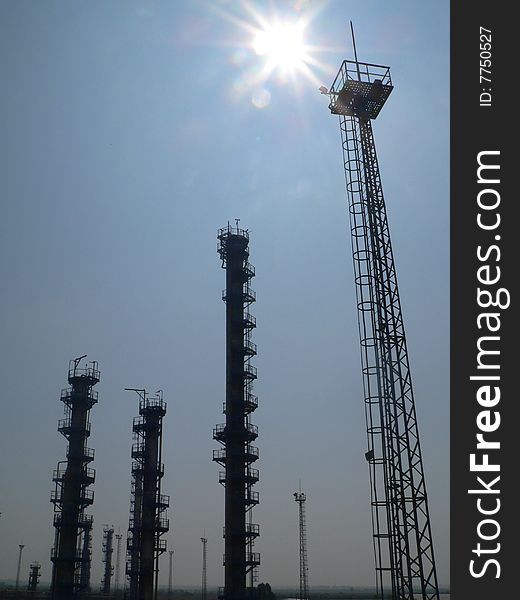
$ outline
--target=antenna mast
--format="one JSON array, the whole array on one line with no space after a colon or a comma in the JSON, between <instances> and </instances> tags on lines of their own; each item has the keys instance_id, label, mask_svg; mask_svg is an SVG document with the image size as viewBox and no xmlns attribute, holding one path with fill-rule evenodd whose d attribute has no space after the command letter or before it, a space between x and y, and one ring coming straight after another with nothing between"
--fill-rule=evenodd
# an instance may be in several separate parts
<instances>
[{"instance_id":1,"label":"antenna mast","mask_svg":"<svg viewBox=\"0 0 520 600\"><path fill-rule=\"evenodd\" d=\"M293 494L299 508L299 556L300 578L300 593L299 600L308 600L308 571L307 548L306 517L305 509L306 495L301 490L301 482L300 480L299 492Z\"/></svg>"},{"instance_id":2,"label":"antenna mast","mask_svg":"<svg viewBox=\"0 0 520 600\"><path fill-rule=\"evenodd\" d=\"M406 340L395 265L372 125L393 89L389 67L359 62L352 23L351 30L355 61L344 60L328 94L330 99L329 108L332 113L339 115L348 202L361 349L367 440L368 447L365 456L369 466L377 595L382 599L391 595L393 600L411 600L419 597L425 600L438 600L439 596L426 489Z\"/></svg>"}]
</instances>

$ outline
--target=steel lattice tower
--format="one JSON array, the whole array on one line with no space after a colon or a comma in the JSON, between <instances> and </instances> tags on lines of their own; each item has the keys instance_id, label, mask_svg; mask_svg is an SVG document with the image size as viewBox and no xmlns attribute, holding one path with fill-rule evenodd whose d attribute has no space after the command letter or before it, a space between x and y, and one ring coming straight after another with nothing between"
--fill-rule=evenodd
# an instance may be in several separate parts
<instances>
[{"instance_id":1,"label":"steel lattice tower","mask_svg":"<svg viewBox=\"0 0 520 600\"><path fill-rule=\"evenodd\" d=\"M169 550L169 568L168 589L168 599L170 600L172 596L173 587L173 560L174 550Z\"/></svg>"},{"instance_id":2,"label":"steel lattice tower","mask_svg":"<svg viewBox=\"0 0 520 600\"><path fill-rule=\"evenodd\" d=\"M300 593L299 600L308 600L308 570L307 547L306 518L305 506L306 500L306 495L300 491L294 494L295 501L298 503L299 511L299 562L300 584Z\"/></svg>"},{"instance_id":3,"label":"steel lattice tower","mask_svg":"<svg viewBox=\"0 0 520 600\"><path fill-rule=\"evenodd\" d=\"M36 592L40 577L41 573L41 564L37 561L30 564L30 568L28 584L28 591L32 592Z\"/></svg>"},{"instance_id":4,"label":"steel lattice tower","mask_svg":"<svg viewBox=\"0 0 520 600\"><path fill-rule=\"evenodd\" d=\"M85 508L93 503L94 493L87 488L95 481L95 471L87 466L94 459L94 451L85 445L90 434L89 414L98 397L93 388L99 381L99 372L96 361L81 369L79 363L86 355L70 361L69 366L68 381L71 387L61 391L61 400L65 405L65 418L59 421L58 430L68 440L67 461L60 462L52 475L56 486L50 497L55 509L54 524L56 530L54 546L51 557L53 564L52 587L52 598L56 600L72 600L88 590L90 575L90 550L92 517L84 513Z\"/></svg>"},{"instance_id":5,"label":"steel lattice tower","mask_svg":"<svg viewBox=\"0 0 520 600\"><path fill-rule=\"evenodd\" d=\"M114 570L112 565L113 547L114 529L113 527L105 526L103 530L103 544L102 548L103 554L103 561L105 565L103 579L101 585L101 593L106 595L110 594L111 588L111 580Z\"/></svg>"},{"instance_id":6,"label":"steel lattice tower","mask_svg":"<svg viewBox=\"0 0 520 600\"><path fill-rule=\"evenodd\" d=\"M134 418L133 424L134 442L132 446L132 497L127 546L128 558L126 571L129 578L129 600L156 600L158 590L159 556L166 551L166 540L160 539L169 529L169 522L164 513L169 505L169 496L161 494L161 480L164 474L164 466L162 462L162 421L166 411L166 404L163 400L161 390L153 397L148 396L144 389L125 388L138 393L140 398L139 417Z\"/></svg>"},{"instance_id":7,"label":"steel lattice tower","mask_svg":"<svg viewBox=\"0 0 520 600\"><path fill-rule=\"evenodd\" d=\"M358 62L353 36L355 61L344 60L329 92L329 110L339 115L349 212L361 351L368 447L366 458L369 464L374 545L377 588L380 598L391 593L393 599L439 599L427 497L406 340L394 259L371 121L376 118L393 88L389 67Z\"/></svg>"},{"instance_id":8,"label":"steel lattice tower","mask_svg":"<svg viewBox=\"0 0 520 600\"><path fill-rule=\"evenodd\" d=\"M250 422L250 415L257 407L258 401L252 390L253 381L257 378L256 368L250 364L250 359L256 355L256 346L251 340L251 332L257 322L247 309L257 298L250 286L250 280L255 274L254 268L249 262L249 235L247 230L239 229L237 220L236 228L229 226L218 231L218 252L222 261L222 267L226 269L226 289L223 293L223 299L226 303L226 401L224 405L225 423L216 426L212 437L224 445L223 449L213 451L213 460L226 467L219 474L219 482L225 486L225 553L224 557L225 577L224 600L243 600L253 592L247 588L247 573L255 569L260 563L260 555L253 551L254 540L259 534L259 525L251 522L247 514L258 501L258 492L253 492L252 487L259 479L258 470L250 466L259 457L258 449L251 444L258 436L257 427Z\"/></svg>"},{"instance_id":9,"label":"steel lattice tower","mask_svg":"<svg viewBox=\"0 0 520 600\"><path fill-rule=\"evenodd\" d=\"M202 575L201 592L201 596L202 600L206 600L207 596L207 538L203 537L201 538L202 546Z\"/></svg>"}]
</instances>

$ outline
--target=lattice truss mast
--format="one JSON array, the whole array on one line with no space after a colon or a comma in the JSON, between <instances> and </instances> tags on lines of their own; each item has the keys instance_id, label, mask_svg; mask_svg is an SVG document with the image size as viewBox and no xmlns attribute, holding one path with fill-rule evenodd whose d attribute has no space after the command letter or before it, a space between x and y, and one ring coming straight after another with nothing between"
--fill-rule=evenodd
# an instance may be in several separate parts
<instances>
[{"instance_id":1,"label":"lattice truss mast","mask_svg":"<svg viewBox=\"0 0 520 600\"><path fill-rule=\"evenodd\" d=\"M368 448L366 456L369 465L374 546L377 590L381 599L391 593L393 599L439 599L427 498L406 340L395 266L371 120L376 118L393 88L388 67L354 61L344 61L329 92L329 110L339 115L349 212L361 351Z\"/></svg>"}]
</instances>

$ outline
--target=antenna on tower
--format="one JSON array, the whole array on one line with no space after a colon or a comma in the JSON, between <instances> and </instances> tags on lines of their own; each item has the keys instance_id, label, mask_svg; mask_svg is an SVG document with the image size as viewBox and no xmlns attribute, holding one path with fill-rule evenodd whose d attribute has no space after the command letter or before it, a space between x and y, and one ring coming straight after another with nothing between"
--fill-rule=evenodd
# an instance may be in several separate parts
<instances>
[{"instance_id":1,"label":"antenna on tower","mask_svg":"<svg viewBox=\"0 0 520 600\"><path fill-rule=\"evenodd\" d=\"M352 21L350 21L350 26L351 32L352 42L357 73L358 77L358 81L361 81L361 78L359 64L358 60L357 53L355 38L354 32L353 25Z\"/></svg>"}]
</instances>

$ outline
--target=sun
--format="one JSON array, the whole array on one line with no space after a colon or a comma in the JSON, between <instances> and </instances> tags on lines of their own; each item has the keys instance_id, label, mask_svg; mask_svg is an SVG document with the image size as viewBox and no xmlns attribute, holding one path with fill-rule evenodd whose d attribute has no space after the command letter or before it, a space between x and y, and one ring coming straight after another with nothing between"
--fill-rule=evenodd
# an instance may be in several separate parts
<instances>
[{"instance_id":1,"label":"sun","mask_svg":"<svg viewBox=\"0 0 520 600\"><path fill-rule=\"evenodd\" d=\"M281 22L271 25L266 25L265 28L257 31L253 40L252 46L257 55L265 57L269 69L273 69L280 68L284 73L293 72L303 67L308 59L307 52L303 37L304 26L300 23L286 23Z\"/></svg>"},{"instance_id":2,"label":"sun","mask_svg":"<svg viewBox=\"0 0 520 600\"><path fill-rule=\"evenodd\" d=\"M322 60L320 54L337 51L337 49L322 45L310 44L308 38L312 31L311 24L324 3L310 3L305 0L294 0L292 10L287 10L282 14L273 8L269 10L260 10L252 0L238 0L233 5L226 8L213 3L211 8L219 17L234 25L234 30L228 39L221 40L223 44L235 48L229 59L237 70L237 77L230 87L230 97L234 100L250 94L251 102L258 108L264 108L270 104L273 87L289 84L298 92L310 84L317 89L324 83L321 78L325 73L328 80L336 73L336 69ZM272 84L269 90L268 83Z\"/></svg>"}]
</instances>

